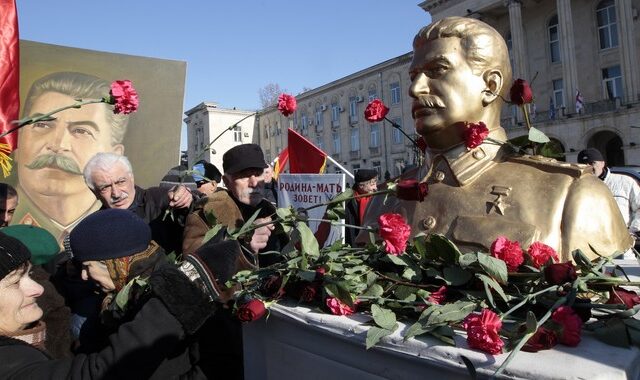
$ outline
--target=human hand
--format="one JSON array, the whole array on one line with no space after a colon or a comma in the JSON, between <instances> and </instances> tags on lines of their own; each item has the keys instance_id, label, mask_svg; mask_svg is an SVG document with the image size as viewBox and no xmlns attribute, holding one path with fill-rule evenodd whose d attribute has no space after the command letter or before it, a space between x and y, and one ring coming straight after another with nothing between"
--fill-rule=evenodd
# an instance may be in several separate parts
<instances>
[{"instance_id":1,"label":"human hand","mask_svg":"<svg viewBox=\"0 0 640 380\"><path fill-rule=\"evenodd\" d=\"M190 206L193 199L193 197L191 193L185 186L181 185L176 185L168 192L169 202L169 206L172 208L185 208Z\"/></svg>"},{"instance_id":2,"label":"human hand","mask_svg":"<svg viewBox=\"0 0 640 380\"><path fill-rule=\"evenodd\" d=\"M250 248L253 252L257 254L261 249L265 248L267 244L272 231L274 230L275 226L274 224L268 224L268 225L260 227L254 230L251 240L249 244ZM273 220L269 217L264 218L259 218L255 219L254 224L258 225L270 222Z\"/></svg>"}]
</instances>

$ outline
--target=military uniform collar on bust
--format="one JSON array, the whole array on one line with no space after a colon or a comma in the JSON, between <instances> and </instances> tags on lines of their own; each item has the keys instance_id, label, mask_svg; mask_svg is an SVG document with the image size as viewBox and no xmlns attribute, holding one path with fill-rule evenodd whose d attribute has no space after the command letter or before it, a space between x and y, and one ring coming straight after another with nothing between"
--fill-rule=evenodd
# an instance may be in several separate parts
<instances>
[{"instance_id":1,"label":"military uniform collar on bust","mask_svg":"<svg viewBox=\"0 0 640 380\"><path fill-rule=\"evenodd\" d=\"M459 186L464 186L470 184L482 174L502 159L505 151L502 144L487 140L479 146L469 151L463 142L445 151L438 152L434 151L431 152L432 156L431 164L433 168L430 173L427 179L430 182L443 182L447 176L446 172L451 174ZM506 140L503 128L497 128L492 130L489 137L498 141L502 141Z\"/></svg>"}]
</instances>

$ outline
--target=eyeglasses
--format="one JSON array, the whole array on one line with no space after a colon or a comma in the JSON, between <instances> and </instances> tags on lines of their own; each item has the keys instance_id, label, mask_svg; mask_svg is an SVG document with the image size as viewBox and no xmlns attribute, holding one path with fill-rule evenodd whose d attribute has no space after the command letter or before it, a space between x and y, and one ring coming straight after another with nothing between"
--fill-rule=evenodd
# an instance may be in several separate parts
<instances>
[{"instance_id":1,"label":"eyeglasses","mask_svg":"<svg viewBox=\"0 0 640 380\"><path fill-rule=\"evenodd\" d=\"M210 181L204 180L199 180L201 181L196 181L196 186L199 187L200 187L208 183Z\"/></svg>"}]
</instances>

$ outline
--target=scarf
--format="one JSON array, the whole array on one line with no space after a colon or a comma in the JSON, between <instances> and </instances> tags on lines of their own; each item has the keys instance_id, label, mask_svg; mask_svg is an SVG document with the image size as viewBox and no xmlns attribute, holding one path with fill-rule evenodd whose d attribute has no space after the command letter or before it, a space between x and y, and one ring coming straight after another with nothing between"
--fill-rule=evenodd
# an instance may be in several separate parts
<instances>
[{"instance_id":1,"label":"scarf","mask_svg":"<svg viewBox=\"0 0 640 380\"><path fill-rule=\"evenodd\" d=\"M364 216L365 214L366 208L371 198L370 196L366 196L364 197L356 198L356 201L358 205L358 218L359 216L358 224L361 225L364 220ZM361 195L366 194L368 193L362 193L356 190L355 192L357 196Z\"/></svg>"},{"instance_id":2,"label":"scarf","mask_svg":"<svg viewBox=\"0 0 640 380\"><path fill-rule=\"evenodd\" d=\"M15 334L9 334L6 336L23 341L40 350L43 351L45 350L46 333L46 324L42 321L38 321L30 327Z\"/></svg>"}]
</instances>

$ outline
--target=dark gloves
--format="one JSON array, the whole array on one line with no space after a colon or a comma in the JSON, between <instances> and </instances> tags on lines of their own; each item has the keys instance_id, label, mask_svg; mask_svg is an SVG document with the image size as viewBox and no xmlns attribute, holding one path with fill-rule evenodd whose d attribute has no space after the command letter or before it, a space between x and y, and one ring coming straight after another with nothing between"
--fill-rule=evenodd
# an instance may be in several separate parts
<instances>
[{"instance_id":1,"label":"dark gloves","mask_svg":"<svg viewBox=\"0 0 640 380\"><path fill-rule=\"evenodd\" d=\"M225 283L229 280L238 272L244 270L251 270L256 268L255 262L251 256L247 257L243 252L238 241L232 240L217 242L213 239L211 239L192 254L187 254L179 268L213 300L225 303L230 300L237 289L235 287L231 288L226 287Z\"/></svg>"}]
</instances>

